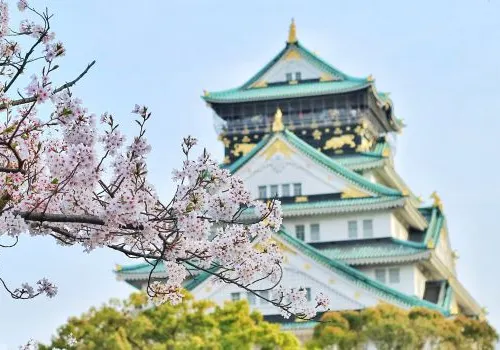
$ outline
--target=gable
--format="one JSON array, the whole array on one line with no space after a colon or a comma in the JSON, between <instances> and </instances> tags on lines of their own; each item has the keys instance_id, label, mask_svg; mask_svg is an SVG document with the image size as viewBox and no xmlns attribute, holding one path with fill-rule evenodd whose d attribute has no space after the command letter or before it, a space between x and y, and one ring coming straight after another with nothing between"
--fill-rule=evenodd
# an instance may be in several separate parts
<instances>
[{"instance_id":1,"label":"gable","mask_svg":"<svg viewBox=\"0 0 500 350\"><path fill-rule=\"evenodd\" d=\"M292 81L297 80L296 73L299 72L301 76L300 80L315 80L319 79L328 80L340 80L342 77L334 76L326 72L306 58L302 52L295 46L290 46L288 49L277 62L268 69L253 86L258 86L263 84L264 81L267 84L287 82L287 73L292 73Z\"/></svg>"},{"instance_id":2,"label":"gable","mask_svg":"<svg viewBox=\"0 0 500 350\"><path fill-rule=\"evenodd\" d=\"M258 152L247 162L234 173L242 178L247 187L255 198L259 198L258 189L259 186L263 186L301 183L303 196L332 193L344 193L352 196L363 197L372 196L369 192L357 187L350 183L345 179L305 155L289 143L285 138L279 136L274 138Z\"/></svg>"}]
</instances>

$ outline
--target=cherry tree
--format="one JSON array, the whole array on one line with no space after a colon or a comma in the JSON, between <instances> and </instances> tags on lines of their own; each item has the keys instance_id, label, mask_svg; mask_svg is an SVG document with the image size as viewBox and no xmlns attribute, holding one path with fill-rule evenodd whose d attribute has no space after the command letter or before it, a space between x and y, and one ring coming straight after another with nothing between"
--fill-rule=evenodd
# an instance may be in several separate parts
<instances>
[{"instance_id":1,"label":"cherry tree","mask_svg":"<svg viewBox=\"0 0 500 350\"><path fill-rule=\"evenodd\" d=\"M328 302L326 297L319 295L314 306L307 303L305 289L286 290L281 287L283 257L271 235L280 228L282 218L279 200L265 203L253 200L240 179L221 167L206 151L193 157L196 139L188 137L183 140L181 148L185 158L181 168L172 172L172 179L176 189L175 195L168 201L161 200L147 179L147 156L151 149L145 134L145 127L152 113L146 106L136 105L131 112L136 116L137 134L128 142L121 132L114 116L106 113L98 117L87 110L79 99L72 94L71 87L86 75L95 62L91 62L77 77L61 85L51 79L59 66L58 62L65 53L64 44L58 41L50 25L52 16L47 9L39 11L22 0L16 6L27 17L14 27L9 19L9 6L4 0L0 1L0 248L14 248L21 235L44 235L53 237L61 245L81 245L87 251L105 247L122 253L129 257L144 260L152 266L147 292L154 301L177 303L182 300L182 282L187 278L195 278L198 271L213 274L219 282L234 284L261 298L261 290L273 290L272 296L264 299L279 308L285 316L292 314L300 318L313 318L318 308L325 308ZM29 299L41 294L54 297L58 288L44 277L33 285L26 283L14 289L0 275L0 283L14 299ZM167 280L157 281L152 278L152 271L162 261L168 273ZM42 105L52 111L47 116L39 112Z\"/></svg>"}]
</instances>

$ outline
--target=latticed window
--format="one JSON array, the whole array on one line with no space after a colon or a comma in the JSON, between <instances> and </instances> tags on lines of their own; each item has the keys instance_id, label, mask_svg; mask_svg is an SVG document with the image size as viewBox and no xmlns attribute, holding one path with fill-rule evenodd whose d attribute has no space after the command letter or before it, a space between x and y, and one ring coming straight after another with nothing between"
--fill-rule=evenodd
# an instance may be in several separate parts
<instances>
[{"instance_id":1,"label":"latticed window","mask_svg":"<svg viewBox=\"0 0 500 350\"><path fill-rule=\"evenodd\" d=\"M398 268L390 268L389 271L389 282L392 283L399 283L400 281L400 269Z\"/></svg>"},{"instance_id":2,"label":"latticed window","mask_svg":"<svg viewBox=\"0 0 500 350\"><path fill-rule=\"evenodd\" d=\"M236 301L240 300L240 293L238 292L234 292L236 293L231 293L231 299L232 301Z\"/></svg>"},{"instance_id":3,"label":"latticed window","mask_svg":"<svg viewBox=\"0 0 500 350\"><path fill-rule=\"evenodd\" d=\"M295 229L296 238L303 241L305 240L305 226L303 225L297 225L296 224Z\"/></svg>"},{"instance_id":4,"label":"latticed window","mask_svg":"<svg viewBox=\"0 0 500 350\"><path fill-rule=\"evenodd\" d=\"M365 238L369 238L373 237L373 220L369 219L370 220L363 220L363 237Z\"/></svg>"},{"instance_id":5,"label":"latticed window","mask_svg":"<svg viewBox=\"0 0 500 350\"><path fill-rule=\"evenodd\" d=\"M350 239L354 239L358 237L358 230L357 221L348 221L348 236Z\"/></svg>"},{"instance_id":6,"label":"latticed window","mask_svg":"<svg viewBox=\"0 0 500 350\"><path fill-rule=\"evenodd\" d=\"M283 197L287 197L291 195L290 192L290 185L288 184L283 184L282 187L282 195Z\"/></svg>"},{"instance_id":7,"label":"latticed window","mask_svg":"<svg viewBox=\"0 0 500 350\"><path fill-rule=\"evenodd\" d=\"M375 269L375 279L380 282L382 283L386 283L386 270L384 269Z\"/></svg>"},{"instance_id":8,"label":"latticed window","mask_svg":"<svg viewBox=\"0 0 500 350\"><path fill-rule=\"evenodd\" d=\"M270 197L274 198L275 197L279 197L278 190L278 185L271 185L270 188Z\"/></svg>"},{"instance_id":9,"label":"latticed window","mask_svg":"<svg viewBox=\"0 0 500 350\"><path fill-rule=\"evenodd\" d=\"M319 241L320 239L320 225L318 224L311 224L310 227L310 235L311 241Z\"/></svg>"},{"instance_id":10,"label":"latticed window","mask_svg":"<svg viewBox=\"0 0 500 350\"><path fill-rule=\"evenodd\" d=\"M293 185L294 189L294 196L301 196L302 194L302 188L301 183L296 183Z\"/></svg>"},{"instance_id":11,"label":"latticed window","mask_svg":"<svg viewBox=\"0 0 500 350\"><path fill-rule=\"evenodd\" d=\"M267 187L265 186L259 186L258 188L259 194L259 198L267 198Z\"/></svg>"},{"instance_id":12,"label":"latticed window","mask_svg":"<svg viewBox=\"0 0 500 350\"><path fill-rule=\"evenodd\" d=\"M251 305L255 305L256 303L256 297L253 293L247 292L247 300L250 306Z\"/></svg>"},{"instance_id":13,"label":"latticed window","mask_svg":"<svg viewBox=\"0 0 500 350\"><path fill-rule=\"evenodd\" d=\"M286 81L291 81L293 78L292 73L286 73Z\"/></svg>"},{"instance_id":14,"label":"latticed window","mask_svg":"<svg viewBox=\"0 0 500 350\"><path fill-rule=\"evenodd\" d=\"M301 79L301 72L296 72L295 75L296 79L294 80L300 81Z\"/></svg>"}]
</instances>

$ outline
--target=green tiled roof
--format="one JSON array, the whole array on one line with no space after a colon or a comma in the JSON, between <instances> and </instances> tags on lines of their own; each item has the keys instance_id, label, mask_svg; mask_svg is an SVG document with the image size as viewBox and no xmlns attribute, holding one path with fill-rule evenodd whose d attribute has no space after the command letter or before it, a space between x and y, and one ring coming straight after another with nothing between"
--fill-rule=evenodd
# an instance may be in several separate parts
<instances>
[{"instance_id":1,"label":"green tiled roof","mask_svg":"<svg viewBox=\"0 0 500 350\"><path fill-rule=\"evenodd\" d=\"M319 251L308 244L301 241L287 234L284 230L278 231L278 236L280 237L303 253L307 255L316 261L334 270L338 273L352 280L362 287L372 291L386 298L411 307L424 307L438 311L447 316L449 315L449 311L435 304L419 298L405 294L384 284L370 278L363 273L338 260L328 258Z\"/></svg>"},{"instance_id":2,"label":"green tiled roof","mask_svg":"<svg viewBox=\"0 0 500 350\"><path fill-rule=\"evenodd\" d=\"M298 51L301 55L306 60L320 69L324 72L340 78L344 80L359 82L365 82L369 81L365 78L359 78L350 76L341 71L325 61L298 42L291 44L289 43L267 64L256 74L253 77L240 87L240 89L248 88L262 77L275 63L279 61L284 54L288 52L289 49L294 49Z\"/></svg>"},{"instance_id":3,"label":"green tiled roof","mask_svg":"<svg viewBox=\"0 0 500 350\"><path fill-rule=\"evenodd\" d=\"M326 167L339 175L351 183L377 195L390 196L402 196L401 192L397 190L389 188L380 184L370 182L368 179L350 170L311 146L288 130L285 130L277 135L281 135L293 146L317 163ZM225 167L232 173L234 173L245 164L271 141L275 137L266 137L261 140L251 151L244 156L240 157L237 161Z\"/></svg>"},{"instance_id":4,"label":"green tiled roof","mask_svg":"<svg viewBox=\"0 0 500 350\"><path fill-rule=\"evenodd\" d=\"M323 210L330 212L328 213L337 212L357 212L375 209L386 209L399 207L404 205L405 201L405 198L397 196L386 197L385 195L380 197L352 198L333 200L329 200L313 202L307 202L282 204L282 209L285 216L293 215L296 211L300 216L300 212L307 210L316 210L319 214Z\"/></svg>"},{"instance_id":5,"label":"green tiled roof","mask_svg":"<svg viewBox=\"0 0 500 350\"><path fill-rule=\"evenodd\" d=\"M326 62L297 42L293 44L289 44L283 49L267 64L256 74L248 81L238 88L215 92L210 92L202 97L208 102L223 103L265 100L306 96L342 93L364 89L371 85L373 82L366 78L358 78L349 76ZM335 77L336 81L305 82L301 82L291 85L290 84L264 87L252 87L268 70L284 56L290 50L295 50L299 52L300 56L308 62L322 71ZM383 96L378 97L382 100Z\"/></svg>"},{"instance_id":6,"label":"green tiled roof","mask_svg":"<svg viewBox=\"0 0 500 350\"><path fill-rule=\"evenodd\" d=\"M136 275L140 275L149 274L152 269L153 265L146 263L142 263L138 264L135 264L121 267L115 271L120 274L125 274L131 276ZM166 272L164 265L162 261L160 261L155 268L153 273L156 274L161 274Z\"/></svg>"},{"instance_id":7,"label":"green tiled roof","mask_svg":"<svg viewBox=\"0 0 500 350\"><path fill-rule=\"evenodd\" d=\"M378 239L343 242L324 248L325 249L318 248L323 255L331 259L337 259L345 262L350 265L366 264L373 263L385 263L399 261L411 261L423 258L429 250L423 245L397 239L393 238L387 239Z\"/></svg>"},{"instance_id":8,"label":"green tiled roof","mask_svg":"<svg viewBox=\"0 0 500 350\"><path fill-rule=\"evenodd\" d=\"M210 93L203 98L208 102L228 103L233 102L258 101L298 97L309 96L315 96L348 92L360 90L369 87L370 83L351 81L333 81L329 82L307 82L290 85L279 85L260 88L254 88L242 90L239 88Z\"/></svg>"},{"instance_id":9,"label":"green tiled roof","mask_svg":"<svg viewBox=\"0 0 500 350\"><path fill-rule=\"evenodd\" d=\"M280 230L277 234L277 236L303 253L318 262L334 270L345 277L353 281L361 287L371 291L381 296L407 306L420 306L439 311L445 315L449 314L448 310L433 303L411 296L405 294L387 286L370 278L363 273L349 266L345 263L337 259L331 252L318 250L307 244L287 234L284 230ZM149 273L151 265L144 263L124 267L114 272L126 280L137 279L141 274L143 277ZM196 278L186 281L185 289L192 290L208 279L212 275L208 272L202 272ZM394 242L406 248L408 252L412 248L417 249L421 244L396 240ZM165 272L163 264L158 265L158 272Z\"/></svg>"},{"instance_id":10,"label":"green tiled roof","mask_svg":"<svg viewBox=\"0 0 500 350\"><path fill-rule=\"evenodd\" d=\"M152 265L147 263L140 263L121 267L115 270L114 273L119 276L123 279L126 280L147 279L152 269ZM188 279L184 283L184 288L190 291L203 282L212 275L207 272L201 272L193 278ZM166 272L165 267L163 261L160 261L154 270L152 276L157 278L162 277L166 277Z\"/></svg>"},{"instance_id":11,"label":"green tiled roof","mask_svg":"<svg viewBox=\"0 0 500 350\"><path fill-rule=\"evenodd\" d=\"M294 330L305 329L309 329L313 328L320 323L316 321L303 321L301 322L290 322L282 323L280 324L281 330L285 331Z\"/></svg>"}]
</instances>

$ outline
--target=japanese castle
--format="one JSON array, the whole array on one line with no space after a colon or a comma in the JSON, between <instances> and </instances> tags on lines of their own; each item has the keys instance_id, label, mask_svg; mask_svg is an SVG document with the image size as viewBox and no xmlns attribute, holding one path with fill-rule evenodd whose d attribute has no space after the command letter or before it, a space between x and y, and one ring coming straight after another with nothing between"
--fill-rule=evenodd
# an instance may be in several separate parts
<instances>
[{"instance_id":1,"label":"japanese castle","mask_svg":"<svg viewBox=\"0 0 500 350\"><path fill-rule=\"evenodd\" d=\"M396 171L393 158L395 136L404 126L394 113L394 107L388 93L378 92L373 77L359 78L350 76L334 67L303 46L297 38L293 20L285 47L258 72L240 87L222 91L204 92L203 99L213 111L219 136L225 148L224 167L243 179L254 196L263 200L279 197L283 208L283 228L274 238L284 251L286 264L283 284L287 287L305 287L309 297L321 292L331 296L330 310L357 310L381 303L388 303L404 308L418 306L436 310L447 316L462 314L478 317L484 317L484 310L459 281L455 267L457 255L452 249L442 203L437 193L432 193L433 205L423 205ZM213 283L211 275L202 273L184 284L198 299L207 298L217 301L245 299L269 319L284 322L276 308L235 286ZM118 279L138 288L144 288L151 268L147 263L116 268L115 272ZM314 326L313 322L289 322L282 325L299 333ZM159 279L167 277L160 265L152 276Z\"/></svg>"}]
</instances>

